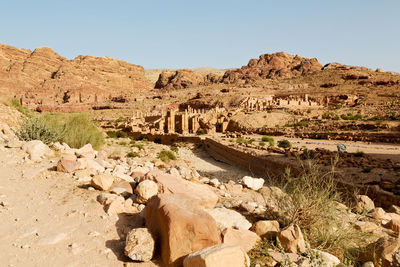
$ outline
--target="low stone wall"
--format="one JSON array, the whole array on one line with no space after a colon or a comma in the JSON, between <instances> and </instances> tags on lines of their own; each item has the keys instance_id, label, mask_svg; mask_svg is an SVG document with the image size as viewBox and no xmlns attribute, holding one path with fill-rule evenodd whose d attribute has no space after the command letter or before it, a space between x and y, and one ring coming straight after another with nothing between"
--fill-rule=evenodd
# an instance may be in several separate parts
<instances>
[{"instance_id":1,"label":"low stone wall","mask_svg":"<svg viewBox=\"0 0 400 267\"><path fill-rule=\"evenodd\" d=\"M210 156L219 161L221 161L231 165L236 166L249 171L254 174L262 177L267 178L270 176L276 176L280 175L284 172L286 168L290 168L292 172L299 172L295 166L290 166L282 162L282 156L263 156L265 157L250 154L225 145L210 138L206 138L203 142L204 148Z\"/></svg>"}]
</instances>

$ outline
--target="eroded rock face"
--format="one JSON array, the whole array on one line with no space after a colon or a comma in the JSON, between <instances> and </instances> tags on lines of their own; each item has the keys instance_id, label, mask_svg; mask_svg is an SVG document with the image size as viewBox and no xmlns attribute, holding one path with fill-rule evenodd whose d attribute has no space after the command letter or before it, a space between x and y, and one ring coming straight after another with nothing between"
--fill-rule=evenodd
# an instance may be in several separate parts
<instances>
[{"instance_id":1,"label":"eroded rock face","mask_svg":"<svg viewBox=\"0 0 400 267\"><path fill-rule=\"evenodd\" d=\"M196 73L189 69L181 69L183 70L178 70L174 72L163 72L160 74L155 86L156 89L179 89L198 86L205 83L205 77L203 75Z\"/></svg>"},{"instance_id":2,"label":"eroded rock face","mask_svg":"<svg viewBox=\"0 0 400 267\"><path fill-rule=\"evenodd\" d=\"M20 49L0 43L0 93L9 98L15 97L22 98L23 103L34 105L38 107L42 106L42 110L56 110L56 104L70 104L72 109L81 108L75 104L93 104L126 97L140 90L146 90L151 87L144 75L143 67L107 57L79 56L72 60L68 60L54 52L51 48L41 47L34 50Z\"/></svg>"},{"instance_id":3,"label":"eroded rock face","mask_svg":"<svg viewBox=\"0 0 400 267\"><path fill-rule=\"evenodd\" d=\"M190 253L221 243L220 237L215 220L198 206L197 202L181 194L161 194L151 197L144 211L144 217L146 222L146 226L157 240L160 245L161 257L165 266L181 266L184 258Z\"/></svg>"},{"instance_id":4,"label":"eroded rock face","mask_svg":"<svg viewBox=\"0 0 400 267\"><path fill-rule=\"evenodd\" d=\"M222 82L227 83L235 83L255 81L265 79L289 78L311 73L316 71L321 70L322 66L316 58L303 58L297 55L295 56L282 52L271 54L264 54L259 57L259 59L251 59L247 65L239 69L231 70L226 71L222 79Z\"/></svg>"}]
</instances>

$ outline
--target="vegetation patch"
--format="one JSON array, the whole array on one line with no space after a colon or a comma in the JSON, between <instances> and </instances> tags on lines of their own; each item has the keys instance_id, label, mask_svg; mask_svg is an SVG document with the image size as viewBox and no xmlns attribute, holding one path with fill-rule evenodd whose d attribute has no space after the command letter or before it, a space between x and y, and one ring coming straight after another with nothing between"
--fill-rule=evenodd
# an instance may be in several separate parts
<instances>
[{"instance_id":1,"label":"vegetation patch","mask_svg":"<svg viewBox=\"0 0 400 267\"><path fill-rule=\"evenodd\" d=\"M278 147L285 148L289 148L291 147L291 143L287 140L282 140L278 141Z\"/></svg>"},{"instance_id":2,"label":"vegetation patch","mask_svg":"<svg viewBox=\"0 0 400 267\"><path fill-rule=\"evenodd\" d=\"M273 146L275 145L275 141L274 138L267 136L262 136L261 140L263 141L261 142L268 142L269 144L269 146Z\"/></svg>"},{"instance_id":3,"label":"vegetation patch","mask_svg":"<svg viewBox=\"0 0 400 267\"><path fill-rule=\"evenodd\" d=\"M175 160L177 159L175 154L174 153L174 152L167 150L162 150L162 151L158 153L158 157L161 161L165 162L169 162L171 160Z\"/></svg>"},{"instance_id":4,"label":"vegetation patch","mask_svg":"<svg viewBox=\"0 0 400 267\"><path fill-rule=\"evenodd\" d=\"M106 133L108 138L125 138L127 137L127 133L123 132L125 131L107 131Z\"/></svg>"},{"instance_id":5,"label":"vegetation patch","mask_svg":"<svg viewBox=\"0 0 400 267\"><path fill-rule=\"evenodd\" d=\"M31 140L40 140L47 144L53 142L64 142L73 148L79 148L89 143L95 148L99 148L104 142L104 138L102 133L94 124L87 114L80 113L80 114L67 115L58 113L54 114L47 113L42 115L29 117L23 123L17 132L17 136L22 140L28 141Z\"/></svg>"}]
</instances>

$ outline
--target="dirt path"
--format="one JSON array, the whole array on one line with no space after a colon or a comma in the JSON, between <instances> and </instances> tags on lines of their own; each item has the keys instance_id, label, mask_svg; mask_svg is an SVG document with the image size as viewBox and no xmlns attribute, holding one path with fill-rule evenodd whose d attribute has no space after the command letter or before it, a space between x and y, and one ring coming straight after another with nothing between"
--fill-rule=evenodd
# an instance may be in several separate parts
<instances>
[{"instance_id":1,"label":"dirt path","mask_svg":"<svg viewBox=\"0 0 400 267\"><path fill-rule=\"evenodd\" d=\"M47 159L38 164L22 160L24 155L19 149L7 149L0 147L0 266L123 266L123 261L129 261L122 255L124 243L121 239L122 228L126 226L130 219L128 215L109 216L104 212L101 205L97 203L96 198L99 192L79 188L77 182L69 175L46 170L56 164ZM129 263L128 266L156 266L152 264L139 264ZM38 170L43 170L39 175Z\"/></svg>"}]
</instances>

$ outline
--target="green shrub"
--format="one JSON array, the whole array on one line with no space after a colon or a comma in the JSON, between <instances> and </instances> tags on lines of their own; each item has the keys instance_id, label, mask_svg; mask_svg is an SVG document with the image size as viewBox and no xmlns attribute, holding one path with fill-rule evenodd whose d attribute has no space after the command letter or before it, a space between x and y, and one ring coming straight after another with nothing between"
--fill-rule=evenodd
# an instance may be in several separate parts
<instances>
[{"instance_id":1,"label":"green shrub","mask_svg":"<svg viewBox=\"0 0 400 267\"><path fill-rule=\"evenodd\" d=\"M158 153L158 157L161 161L165 162L169 162L171 160L176 160L176 156L175 156L174 152L167 150L162 150L162 151Z\"/></svg>"},{"instance_id":2,"label":"green shrub","mask_svg":"<svg viewBox=\"0 0 400 267\"><path fill-rule=\"evenodd\" d=\"M259 141L259 146L265 146L267 144L265 142L261 141L260 143Z\"/></svg>"},{"instance_id":3,"label":"green shrub","mask_svg":"<svg viewBox=\"0 0 400 267\"><path fill-rule=\"evenodd\" d=\"M79 113L81 114L70 115L67 119L64 125L62 138L63 142L67 143L70 147L75 148L79 148L89 143L96 149L97 149L104 144L104 138L102 133L96 126L87 114Z\"/></svg>"},{"instance_id":4,"label":"green shrub","mask_svg":"<svg viewBox=\"0 0 400 267\"><path fill-rule=\"evenodd\" d=\"M309 161L308 163L297 176L292 176L289 170L281 181L286 181L281 185L282 191L286 193L274 197L278 200L276 209L280 213L266 212L271 213L270 217L278 220L283 227L293 224L299 225L306 239L310 244L311 247L331 253L341 258L345 257L352 258L367 242L371 235L359 231L342 219L340 209L338 209L338 203L345 201L344 197L337 189L335 183L335 170L333 165L332 170L327 172L323 171Z\"/></svg>"},{"instance_id":5,"label":"green shrub","mask_svg":"<svg viewBox=\"0 0 400 267\"><path fill-rule=\"evenodd\" d=\"M21 126L16 133L19 139L26 141L37 140L41 140L43 143L48 144L53 142L62 141L62 129L58 128L51 127L45 119L44 117L34 116L35 117L28 118L23 122Z\"/></svg>"},{"instance_id":6,"label":"green shrub","mask_svg":"<svg viewBox=\"0 0 400 267\"><path fill-rule=\"evenodd\" d=\"M358 120L362 119L362 115L361 114L357 114L353 115L352 113L347 113L349 114L342 114L341 117L343 120Z\"/></svg>"},{"instance_id":7,"label":"green shrub","mask_svg":"<svg viewBox=\"0 0 400 267\"><path fill-rule=\"evenodd\" d=\"M57 142L57 141L66 143L73 148L79 148L89 143L95 148L99 148L104 142L103 134L94 124L87 114L80 114L66 115L59 113L54 114L46 113L39 116L35 116L28 118L17 132L18 137L23 140L41 140L45 143Z\"/></svg>"},{"instance_id":8,"label":"green shrub","mask_svg":"<svg viewBox=\"0 0 400 267\"><path fill-rule=\"evenodd\" d=\"M236 139L236 143L240 144L244 144L248 142L247 141L245 138L241 137L237 137Z\"/></svg>"},{"instance_id":9,"label":"green shrub","mask_svg":"<svg viewBox=\"0 0 400 267\"><path fill-rule=\"evenodd\" d=\"M133 143L133 145L131 142L131 147L135 147L139 149L140 150L144 150L144 145L142 144L137 143Z\"/></svg>"},{"instance_id":10,"label":"green shrub","mask_svg":"<svg viewBox=\"0 0 400 267\"><path fill-rule=\"evenodd\" d=\"M206 132L202 129L198 129L196 133L198 135L204 135L205 133Z\"/></svg>"},{"instance_id":11,"label":"green shrub","mask_svg":"<svg viewBox=\"0 0 400 267\"><path fill-rule=\"evenodd\" d=\"M275 144L274 138L267 136L263 136L261 140L264 142L268 142L269 144L269 146L274 146Z\"/></svg>"},{"instance_id":12,"label":"green shrub","mask_svg":"<svg viewBox=\"0 0 400 267\"><path fill-rule=\"evenodd\" d=\"M5 104L13 107L19 111L21 113L28 117L32 117L34 114L34 112L28 108L24 106L21 105L19 100L15 98L14 98Z\"/></svg>"},{"instance_id":13,"label":"green shrub","mask_svg":"<svg viewBox=\"0 0 400 267\"><path fill-rule=\"evenodd\" d=\"M176 153L178 153L179 149L179 148L175 146L172 146L170 147L171 151L172 151Z\"/></svg>"},{"instance_id":14,"label":"green shrub","mask_svg":"<svg viewBox=\"0 0 400 267\"><path fill-rule=\"evenodd\" d=\"M301 159L305 160L310 159L314 159L316 155L314 150L312 150L304 149L302 154L300 156Z\"/></svg>"},{"instance_id":15,"label":"green shrub","mask_svg":"<svg viewBox=\"0 0 400 267\"><path fill-rule=\"evenodd\" d=\"M125 138L127 137L127 133L123 132L125 131L120 131L121 130L117 131L108 131L106 132L107 136L107 137L112 138Z\"/></svg>"},{"instance_id":16,"label":"green shrub","mask_svg":"<svg viewBox=\"0 0 400 267\"><path fill-rule=\"evenodd\" d=\"M285 148L289 148L291 147L291 143L287 140L282 140L278 141L278 147Z\"/></svg>"},{"instance_id":17,"label":"green shrub","mask_svg":"<svg viewBox=\"0 0 400 267\"><path fill-rule=\"evenodd\" d=\"M126 146L127 144L128 143L124 141L121 141L117 143L122 146Z\"/></svg>"},{"instance_id":18,"label":"green shrub","mask_svg":"<svg viewBox=\"0 0 400 267\"><path fill-rule=\"evenodd\" d=\"M140 153L131 151L127 153L126 156L126 157L130 158L139 157L139 154Z\"/></svg>"}]
</instances>

